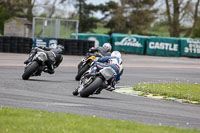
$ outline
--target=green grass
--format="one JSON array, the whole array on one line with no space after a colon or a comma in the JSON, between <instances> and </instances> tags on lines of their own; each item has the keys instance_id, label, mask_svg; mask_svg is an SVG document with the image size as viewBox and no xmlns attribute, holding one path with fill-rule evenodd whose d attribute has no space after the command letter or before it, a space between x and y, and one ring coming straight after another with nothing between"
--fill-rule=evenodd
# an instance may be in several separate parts
<instances>
[{"instance_id":1,"label":"green grass","mask_svg":"<svg viewBox=\"0 0 200 133\"><path fill-rule=\"evenodd\" d=\"M130 122L121 120L114 120L106 119L95 117L80 116L78 115L58 113L53 113L41 111L36 111L24 109L14 109L6 107L0 107L0 132L3 133L7 133L5 132L12 133L200 133L200 131L196 129L180 129L173 127L169 127L155 126L140 124L134 122Z\"/></svg>"},{"instance_id":2,"label":"green grass","mask_svg":"<svg viewBox=\"0 0 200 133\"><path fill-rule=\"evenodd\" d=\"M168 30L163 30L165 29L158 31L146 30L143 32L151 35L154 35L160 37L170 37L170 32L169 34ZM186 32L181 32L180 34L180 38L183 37L184 37L185 33Z\"/></svg>"},{"instance_id":3,"label":"green grass","mask_svg":"<svg viewBox=\"0 0 200 133\"><path fill-rule=\"evenodd\" d=\"M66 24L61 23L60 31L59 36L60 34L60 38L70 38L71 34L74 33L75 33L75 25L71 24L66 25ZM54 38L55 36L55 31L54 27L55 29L55 24L51 23L50 22L46 28L45 26L44 37L50 37ZM43 25L40 23L38 23L35 27L35 36L42 37L43 35L42 28L43 30Z\"/></svg>"},{"instance_id":4,"label":"green grass","mask_svg":"<svg viewBox=\"0 0 200 133\"><path fill-rule=\"evenodd\" d=\"M101 27L96 28L98 29L93 29L94 33L99 34L107 34L110 30L107 28Z\"/></svg>"},{"instance_id":5,"label":"green grass","mask_svg":"<svg viewBox=\"0 0 200 133\"><path fill-rule=\"evenodd\" d=\"M181 99L185 99L193 101L197 101L200 102L200 84L181 83L170 83L156 84L142 83L132 87L135 89L133 90L142 91L146 93L146 94L150 93L156 95L160 95L169 97L173 97Z\"/></svg>"},{"instance_id":6,"label":"green grass","mask_svg":"<svg viewBox=\"0 0 200 133\"><path fill-rule=\"evenodd\" d=\"M97 34L109 34L107 33L111 30L109 28L105 28L104 25L106 24L102 23L97 23L97 28L93 29L93 32Z\"/></svg>"},{"instance_id":7,"label":"green grass","mask_svg":"<svg viewBox=\"0 0 200 133\"><path fill-rule=\"evenodd\" d=\"M152 31L148 30L144 32L151 35L153 35L161 37L169 37L169 35L170 37L169 32L165 31L161 32L162 31Z\"/></svg>"}]
</instances>

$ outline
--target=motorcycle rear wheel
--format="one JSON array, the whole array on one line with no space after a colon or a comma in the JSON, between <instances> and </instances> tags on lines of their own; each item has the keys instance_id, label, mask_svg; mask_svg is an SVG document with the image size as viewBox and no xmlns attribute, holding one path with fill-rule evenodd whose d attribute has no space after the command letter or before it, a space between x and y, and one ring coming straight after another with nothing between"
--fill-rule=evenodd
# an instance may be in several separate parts
<instances>
[{"instance_id":1,"label":"motorcycle rear wheel","mask_svg":"<svg viewBox=\"0 0 200 133\"><path fill-rule=\"evenodd\" d=\"M23 81L24 80L28 80L32 74L36 71L39 66L38 62L35 61L33 62L27 67L22 76Z\"/></svg>"},{"instance_id":2,"label":"motorcycle rear wheel","mask_svg":"<svg viewBox=\"0 0 200 133\"><path fill-rule=\"evenodd\" d=\"M89 85L80 92L80 96L83 97L87 97L92 94L101 86L103 81L100 77L96 77L96 79Z\"/></svg>"}]
</instances>

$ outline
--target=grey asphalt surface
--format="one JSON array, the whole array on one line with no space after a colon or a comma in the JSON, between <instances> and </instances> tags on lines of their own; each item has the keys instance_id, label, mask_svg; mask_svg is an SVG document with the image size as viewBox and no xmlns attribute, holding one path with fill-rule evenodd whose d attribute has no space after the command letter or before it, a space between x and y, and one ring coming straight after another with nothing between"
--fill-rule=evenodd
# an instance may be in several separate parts
<instances>
[{"instance_id":1,"label":"grey asphalt surface","mask_svg":"<svg viewBox=\"0 0 200 133\"><path fill-rule=\"evenodd\" d=\"M57 68L55 74L51 75L44 73L39 77L33 77L26 81L22 80L21 77L24 68L23 61L27 58L28 54L20 54L0 53L0 106L6 106L18 108L25 108L37 110L43 110L53 112L71 113L96 117L102 117L112 119L116 119L134 121L147 124L158 125L173 126L183 128L195 128L200 129L200 106L191 104L179 103L172 101L167 101L148 98L136 96L132 96L121 94L114 92L102 91L101 95L94 95L88 98L77 97L72 95L72 91L78 86L78 82L74 80L76 74L78 61L79 62L83 56L69 56L65 55L61 66ZM132 86L138 83L143 82L157 83L162 82L178 82L199 83L200 71L200 63L199 59L182 57L178 58L168 57L160 57L136 55L123 54L123 58L125 70L121 80L118 86Z\"/></svg>"}]
</instances>

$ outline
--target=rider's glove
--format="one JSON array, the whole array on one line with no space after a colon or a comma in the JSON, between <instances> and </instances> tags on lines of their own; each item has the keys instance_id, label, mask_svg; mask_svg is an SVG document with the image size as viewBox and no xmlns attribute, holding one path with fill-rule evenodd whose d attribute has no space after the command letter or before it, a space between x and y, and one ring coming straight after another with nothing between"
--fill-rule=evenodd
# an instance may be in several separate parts
<instances>
[{"instance_id":1,"label":"rider's glove","mask_svg":"<svg viewBox=\"0 0 200 133\"><path fill-rule=\"evenodd\" d=\"M96 48L93 47L89 49L89 52L94 52L92 51Z\"/></svg>"}]
</instances>

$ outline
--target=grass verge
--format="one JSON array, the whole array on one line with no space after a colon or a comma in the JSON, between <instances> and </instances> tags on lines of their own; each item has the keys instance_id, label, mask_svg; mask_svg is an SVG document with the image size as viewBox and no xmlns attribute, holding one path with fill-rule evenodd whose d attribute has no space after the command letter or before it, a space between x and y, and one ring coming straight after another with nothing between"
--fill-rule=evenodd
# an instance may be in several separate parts
<instances>
[{"instance_id":1,"label":"grass verge","mask_svg":"<svg viewBox=\"0 0 200 133\"><path fill-rule=\"evenodd\" d=\"M185 99L193 101L197 101L200 102L200 84L182 83L171 83L155 84L145 83L141 83L137 85L132 88L137 91L141 91L145 93L146 94L150 93L154 95L159 95L169 97L173 97L181 99Z\"/></svg>"},{"instance_id":2,"label":"grass verge","mask_svg":"<svg viewBox=\"0 0 200 133\"><path fill-rule=\"evenodd\" d=\"M3 133L9 132L10 133L66 133L200 133L200 131L195 129L180 129L173 127L169 127L155 126L140 124L134 122L130 122L121 120L112 120L95 117L89 117L69 114L57 113L53 113L41 111L36 111L24 109L16 109L5 107L0 107L0 132Z\"/></svg>"}]
</instances>

